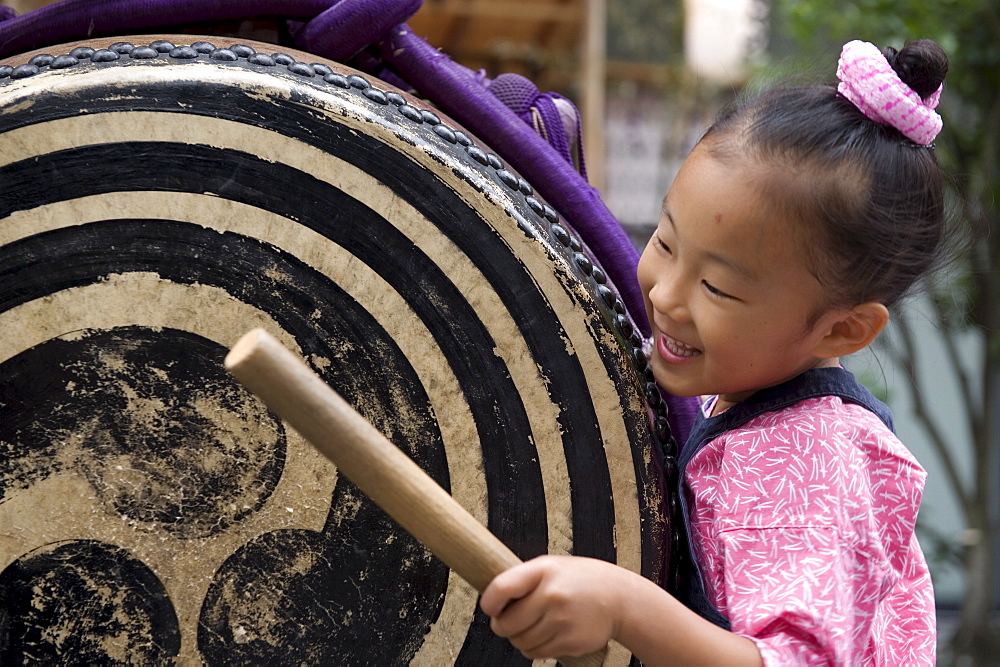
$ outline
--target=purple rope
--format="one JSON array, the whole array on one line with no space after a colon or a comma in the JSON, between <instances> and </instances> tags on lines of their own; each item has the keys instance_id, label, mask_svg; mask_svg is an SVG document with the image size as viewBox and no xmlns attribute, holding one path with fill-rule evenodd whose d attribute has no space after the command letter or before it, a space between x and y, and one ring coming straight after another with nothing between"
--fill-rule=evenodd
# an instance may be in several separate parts
<instances>
[{"instance_id":1,"label":"purple rope","mask_svg":"<svg viewBox=\"0 0 1000 667\"><path fill-rule=\"evenodd\" d=\"M90 37L191 22L238 19L259 15L277 15L306 19L314 17L329 9L340 0L63 0L0 23L0 58L46 46ZM372 35L372 40L379 39L380 35Z\"/></svg>"},{"instance_id":2,"label":"purple rope","mask_svg":"<svg viewBox=\"0 0 1000 667\"><path fill-rule=\"evenodd\" d=\"M421 6L422 0L354 0L339 2L309 21L295 37L296 46L301 49L337 61L344 62L384 36L395 26L409 19Z\"/></svg>"}]
</instances>

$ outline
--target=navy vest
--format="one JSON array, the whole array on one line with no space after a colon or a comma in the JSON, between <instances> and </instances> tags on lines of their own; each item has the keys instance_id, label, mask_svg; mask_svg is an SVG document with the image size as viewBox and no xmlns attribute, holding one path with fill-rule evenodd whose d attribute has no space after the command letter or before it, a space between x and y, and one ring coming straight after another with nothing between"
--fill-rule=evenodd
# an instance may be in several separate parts
<instances>
[{"instance_id":1,"label":"navy vest","mask_svg":"<svg viewBox=\"0 0 1000 667\"><path fill-rule=\"evenodd\" d=\"M777 411L807 399L825 396L836 396L846 401L860 405L876 414L889 429L894 431L892 416L887 406L876 398L848 371L839 367L812 369L782 384L760 390L722 413L712 417L705 417L700 409L690 435L680 453L678 494L684 523L682 545L675 557L680 559L679 568L681 590L677 591L677 596L685 605L720 627L730 629L729 620L709 601L705 591L704 580L696 559L690 539L690 517L687 496L686 467L694 456L709 442L725 432L739 428L752 419L767 412Z\"/></svg>"}]
</instances>

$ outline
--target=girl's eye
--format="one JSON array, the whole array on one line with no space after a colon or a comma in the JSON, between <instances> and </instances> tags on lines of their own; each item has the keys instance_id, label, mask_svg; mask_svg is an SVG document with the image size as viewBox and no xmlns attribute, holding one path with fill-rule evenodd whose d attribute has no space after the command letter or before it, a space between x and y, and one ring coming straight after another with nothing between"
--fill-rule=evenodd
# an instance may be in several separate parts
<instances>
[{"instance_id":1,"label":"girl's eye","mask_svg":"<svg viewBox=\"0 0 1000 667\"><path fill-rule=\"evenodd\" d=\"M702 283L709 292L714 296L721 299L730 300L734 300L736 298L720 290L712 285L706 281L702 281Z\"/></svg>"},{"instance_id":2,"label":"girl's eye","mask_svg":"<svg viewBox=\"0 0 1000 667\"><path fill-rule=\"evenodd\" d=\"M665 244L658 236L654 236L654 240L659 247L669 254L671 254L671 248Z\"/></svg>"}]
</instances>

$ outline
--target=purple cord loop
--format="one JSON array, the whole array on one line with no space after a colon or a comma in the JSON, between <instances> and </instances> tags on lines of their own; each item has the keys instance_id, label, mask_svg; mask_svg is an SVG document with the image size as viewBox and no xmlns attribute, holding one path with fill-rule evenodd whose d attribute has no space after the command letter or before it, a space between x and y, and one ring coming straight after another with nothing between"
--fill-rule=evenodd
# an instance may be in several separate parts
<instances>
[{"instance_id":1,"label":"purple cord loop","mask_svg":"<svg viewBox=\"0 0 1000 667\"><path fill-rule=\"evenodd\" d=\"M556 93L541 93L535 84L522 75L514 73L505 73L497 76L486 87L489 92L499 99L523 121L544 139L570 164L586 179L586 173L581 142L582 131L579 112L570 100Z\"/></svg>"}]
</instances>

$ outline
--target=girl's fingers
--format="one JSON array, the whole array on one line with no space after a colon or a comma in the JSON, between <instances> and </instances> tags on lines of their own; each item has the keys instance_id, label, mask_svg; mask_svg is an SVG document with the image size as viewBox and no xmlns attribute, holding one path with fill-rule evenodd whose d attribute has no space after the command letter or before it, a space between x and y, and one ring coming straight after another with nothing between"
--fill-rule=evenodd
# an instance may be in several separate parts
<instances>
[{"instance_id":1,"label":"girl's fingers","mask_svg":"<svg viewBox=\"0 0 1000 667\"><path fill-rule=\"evenodd\" d=\"M602 561L566 556L545 555L516 566L498 575L484 590L480 603L482 610L491 617L490 626L494 633L507 639L526 656L533 659L582 654L604 646L613 633L614 615L618 568Z\"/></svg>"},{"instance_id":2,"label":"girl's fingers","mask_svg":"<svg viewBox=\"0 0 1000 667\"><path fill-rule=\"evenodd\" d=\"M538 568L534 566L534 561L530 561L509 569L496 576L483 592L480 602L480 606L483 612L492 617L498 617L512 601L525 597L537 587L544 573Z\"/></svg>"},{"instance_id":3,"label":"girl's fingers","mask_svg":"<svg viewBox=\"0 0 1000 667\"><path fill-rule=\"evenodd\" d=\"M526 657L533 658L550 658L557 654L551 653L545 653L546 648L558 639L558 632L547 624L539 622L527 624L526 629L521 632L509 635L507 639Z\"/></svg>"}]
</instances>

